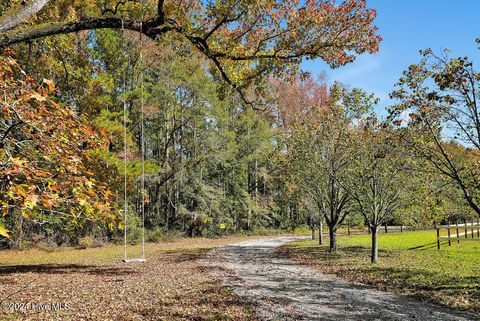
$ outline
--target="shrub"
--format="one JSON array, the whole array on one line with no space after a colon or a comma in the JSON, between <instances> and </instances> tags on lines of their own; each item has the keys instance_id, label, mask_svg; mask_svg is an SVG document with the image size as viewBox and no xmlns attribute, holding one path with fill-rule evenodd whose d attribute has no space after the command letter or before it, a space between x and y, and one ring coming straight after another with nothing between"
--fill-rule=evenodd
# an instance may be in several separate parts
<instances>
[{"instance_id":1,"label":"shrub","mask_svg":"<svg viewBox=\"0 0 480 321\"><path fill-rule=\"evenodd\" d=\"M103 243L97 239L92 236L86 236L81 238L80 237L77 247L77 249L83 249L90 248L99 247L103 246Z\"/></svg>"},{"instance_id":2,"label":"shrub","mask_svg":"<svg viewBox=\"0 0 480 321\"><path fill-rule=\"evenodd\" d=\"M154 228L156 229L150 230L146 230L145 233L145 238L147 242L156 242L161 241L166 239L165 233L163 232L162 228L158 227Z\"/></svg>"}]
</instances>

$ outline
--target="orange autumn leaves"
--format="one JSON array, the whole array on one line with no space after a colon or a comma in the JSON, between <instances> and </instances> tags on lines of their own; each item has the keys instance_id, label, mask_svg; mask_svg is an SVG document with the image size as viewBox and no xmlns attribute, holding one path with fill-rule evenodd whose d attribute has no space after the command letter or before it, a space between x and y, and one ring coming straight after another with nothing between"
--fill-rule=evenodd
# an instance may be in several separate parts
<instances>
[{"instance_id":1,"label":"orange autumn leaves","mask_svg":"<svg viewBox=\"0 0 480 321\"><path fill-rule=\"evenodd\" d=\"M164 15L174 21L176 28L224 72L223 77L240 87L246 87L254 82L258 85L263 76L273 75L284 79L296 74L303 59L321 59L332 67L338 67L353 61L358 54L376 52L382 39L377 33L377 27L373 24L376 17L376 11L367 7L366 0L348 0L336 3L331 1L317 0L300 1L296 0L283 1L261 0L256 1L240 0L211 1L202 6L196 1L190 0L186 1L172 0L165 2Z\"/></svg>"},{"instance_id":2,"label":"orange autumn leaves","mask_svg":"<svg viewBox=\"0 0 480 321\"><path fill-rule=\"evenodd\" d=\"M40 216L44 220L53 215L81 224L86 220L94 220L115 221L116 217L112 214L113 194L104 183L96 179L94 174L96 163L89 155L91 151L104 147L105 139L90 127L81 122L72 109L57 102L53 97L57 91L52 80L45 80L40 84L26 74L13 58L6 52L0 59L0 216L21 215L25 218L33 220ZM0 236L8 237L8 230L0 223Z\"/></svg>"}]
</instances>

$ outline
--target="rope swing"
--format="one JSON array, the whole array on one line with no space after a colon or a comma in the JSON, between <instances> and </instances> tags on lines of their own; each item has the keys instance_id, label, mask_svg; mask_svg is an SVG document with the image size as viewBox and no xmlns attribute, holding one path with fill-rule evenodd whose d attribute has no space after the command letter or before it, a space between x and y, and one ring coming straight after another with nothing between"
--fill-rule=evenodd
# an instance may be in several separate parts
<instances>
[{"instance_id":1,"label":"rope swing","mask_svg":"<svg viewBox=\"0 0 480 321\"><path fill-rule=\"evenodd\" d=\"M123 104L124 146L124 257L123 261L127 263L138 262L146 262L145 255L145 198L144 194L145 186L145 154L144 131L144 85L142 61L143 61L142 44L142 35L140 32L140 42L139 61L141 69L140 72L140 99L141 111L140 109L141 117L141 160L142 164L141 183L141 204L142 226L142 236L141 257L128 259L127 242L128 205L127 184L127 151L128 153L127 144L127 104L125 94L127 86L126 85L126 67L123 71L123 93L124 91ZM124 27L124 23L122 18L122 50L125 55Z\"/></svg>"}]
</instances>

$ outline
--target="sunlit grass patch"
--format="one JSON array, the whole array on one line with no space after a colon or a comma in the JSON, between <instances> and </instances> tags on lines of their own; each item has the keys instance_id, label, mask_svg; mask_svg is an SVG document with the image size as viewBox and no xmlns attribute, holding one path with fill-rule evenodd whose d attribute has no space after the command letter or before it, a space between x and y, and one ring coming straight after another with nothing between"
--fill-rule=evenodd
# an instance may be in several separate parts
<instances>
[{"instance_id":1,"label":"sunlit grass patch","mask_svg":"<svg viewBox=\"0 0 480 321\"><path fill-rule=\"evenodd\" d=\"M318 240L304 240L288 244L285 248L288 254L295 259L311 264L323 272L336 274L345 278L375 285L382 289L387 289L406 294L418 296L424 299L480 312L480 242L453 242L451 247L443 240L441 249L437 251L435 231L414 231L412 232L379 234L379 263L372 265L370 261L370 235L338 236L338 254L327 253L328 246L318 246Z\"/></svg>"}]
</instances>

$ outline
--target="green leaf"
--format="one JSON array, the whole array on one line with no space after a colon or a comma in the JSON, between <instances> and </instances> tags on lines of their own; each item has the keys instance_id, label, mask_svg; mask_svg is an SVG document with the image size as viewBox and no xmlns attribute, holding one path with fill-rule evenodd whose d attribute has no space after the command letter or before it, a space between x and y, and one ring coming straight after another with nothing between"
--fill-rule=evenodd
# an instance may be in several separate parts
<instances>
[{"instance_id":1,"label":"green leaf","mask_svg":"<svg viewBox=\"0 0 480 321\"><path fill-rule=\"evenodd\" d=\"M10 231L6 229L3 225L0 225L0 236L2 236L6 238L10 239L11 237L9 233Z\"/></svg>"}]
</instances>

